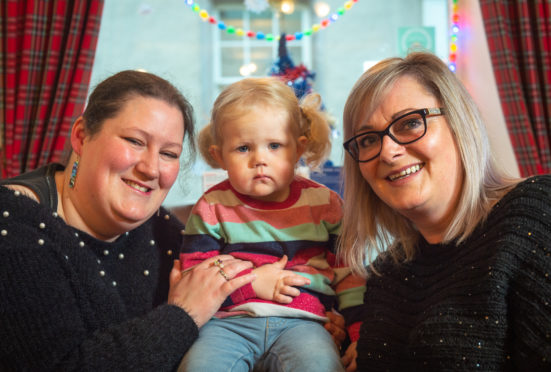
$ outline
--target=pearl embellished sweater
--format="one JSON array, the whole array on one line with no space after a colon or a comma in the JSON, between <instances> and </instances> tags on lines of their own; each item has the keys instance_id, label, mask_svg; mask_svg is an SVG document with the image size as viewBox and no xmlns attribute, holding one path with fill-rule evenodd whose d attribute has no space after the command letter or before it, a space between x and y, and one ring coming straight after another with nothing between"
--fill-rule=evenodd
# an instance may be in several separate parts
<instances>
[{"instance_id":1,"label":"pearl embellished sweater","mask_svg":"<svg viewBox=\"0 0 551 372\"><path fill-rule=\"evenodd\" d=\"M506 195L493 208L486 221L480 224L468 239L460 244L430 244L423 240L419 243L416 257L410 262L397 264L387 255L376 259L375 266L381 276L371 274L368 280L362 328L357 346L359 371L412 371L449 370L492 371L511 370L528 371L551 370L551 176L538 176L522 182Z\"/></svg>"},{"instance_id":2,"label":"pearl embellished sweater","mask_svg":"<svg viewBox=\"0 0 551 372\"><path fill-rule=\"evenodd\" d=\"M162 208L160 214L111 243L98 240L83 232L69 226L50 209L17 192L0 186L0 371L38 371L59 370L98 371L169 371L175 369L183 355L197 337L198 330L193 320L179 307L166 304L168 289L168 276L180 245L182 225Z\"/></svg>"}]
</instances>

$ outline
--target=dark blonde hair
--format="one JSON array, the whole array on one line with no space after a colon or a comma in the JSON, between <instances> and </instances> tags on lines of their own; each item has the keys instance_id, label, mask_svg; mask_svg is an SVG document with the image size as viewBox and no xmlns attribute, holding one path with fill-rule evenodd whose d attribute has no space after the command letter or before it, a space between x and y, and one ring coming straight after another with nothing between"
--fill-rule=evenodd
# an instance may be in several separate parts
<instances>
[{"instance_id":1,"label":"dark blonde hair","mask_svg":"<svg viewBox=\"0 0 551 372\"><path fill-rule=\"evenodd\" d=\"M444 109L447 121L458 147L464 178L454 218L445 232L444 243L456 240L458 244L469 236L479 223L485 219L494 203L502 197L518 180L513 180L500 170L490 152L490 147L484 124L478 109L472 98L459 80L438 57L428 53L420 52L411 54L404 58L390 58L382 61L364 73L352 88L344 108L343 123L345 139L353 136L356 124L368 119L385 98L388 91L398 79L404 76L412 77L430 94L436 98ZM387 205L376 195L362 175L357 162L346 154L344 162L344 210L343 225L339 239L338 252L341 259L353 268L356 273L365 275L366 257L374 257L388 246L388 251L397 262L413 259L420 234L410 221Z\"/></svg>"},{"instance_id":2,"label":"dark blonde hair","mask_svg":"<svg viewBox=\"0 0 551 372\"><path fill-rule=\"evenodd\" d=\"M210 122L200 132L198 137L199 151L207 163L214 168L220 167L208 152L211 145L220 145L224 142L221 133L223 124L237 119L247 113L251 108L259 105L280 108L286 111L290 126L295 138L305 136L308 140L303 158L307 165L314 169L320 165L327 157L331 147L329 122L326 115L321 109L321 99L318 93L308 94L299 102L293 90L276 77L268 77L264 78L246 78L230 85L223 90L217 98L213 105Z\"/></svg>"}]
</instances>

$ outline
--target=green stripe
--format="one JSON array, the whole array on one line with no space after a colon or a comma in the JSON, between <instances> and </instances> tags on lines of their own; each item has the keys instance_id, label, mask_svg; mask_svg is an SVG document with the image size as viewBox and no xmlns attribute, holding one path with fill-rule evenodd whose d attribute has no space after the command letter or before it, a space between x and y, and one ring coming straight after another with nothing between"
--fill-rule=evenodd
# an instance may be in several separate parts
<instances>
[{"instance_id":1,"label":"green stripe","mask_svg":"<svg viewBox=\"0 0 551 372\"><path fill-rule=\"evenodd\" d=\"M296 241L298 236L300 240L320 241L321 242L329 240L328 229L322 225L317 225L312 223L308 223L286 228L277 228L263 221L255 221L246 223L233 223L225 222L220 225L223 230L232 231L232 241L228 243L253 243L271 241Z\"/></svg>"},{"instance_id":2,"label":"green stripe","mask_svg":"<svg viewBox=\"0 0 551 372\"><path fill-rule=\"evenodd\" d=\"M193 235L204 234L209 235L217 239L221 239L220 230L220 224L211 225L207 224L197 215L192 214L189 219L185 227L185 235Z\"/></svg>"},{"instance_id":3,"label":"green stripe","mask_svg":"<svg viewBox=\"0 0 551 372\"><path fill-rule=\"evenodd\" d=\"M364 294L366 290L366 286L361 286L352 288L339 292L338 296L339 302L339 309L342 310L346 308L361 305L363 304Z\"/></svg>"},{"instance_id":4,"label":"green stripe","mask_svg":"<svg viewBox=\"0 0 551 372\"><path fill-rule=\"evenodd\" d=\"M306 285L303 287L313 291L327 295L335 296L335 291L331 288L329 279L325 276L321 274L309 274L301 272L295 272L298 274L309 279L310 279L310 285Z\"/></svg>"}]
</instances>

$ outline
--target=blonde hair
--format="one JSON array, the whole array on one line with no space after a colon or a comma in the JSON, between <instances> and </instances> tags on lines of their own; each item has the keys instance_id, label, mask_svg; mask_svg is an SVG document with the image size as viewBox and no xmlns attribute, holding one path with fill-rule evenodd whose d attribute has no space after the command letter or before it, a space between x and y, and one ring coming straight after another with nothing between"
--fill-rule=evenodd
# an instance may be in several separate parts
<instances>
[{"instance_id":1,"label":"blonde hair","mask_svg":"<svg viewBox=\"0 0 551 372\"><path fill-rule=\"evenodd\" d=\"M500 169L491 154L485 127L477 106L462 84L441 60L432 54L420 52L411 54L404 58L390 58L382 61L364 73L352 88L344 108L343 120L344 138L351 138L354 134L355 124L369 117L385 98L389 88L400 78L407 75L412 77L440 102L445 111L446 119L456 141L463 168L464 179L454 217L444 235L443 244L454 240L458 244L468 237L480 222L486 218L491 208L518 180L511 179ZM357 162L349 156L344 157L344 210L343 225L338 245L338 255L360 275L366 275L365 260L383 252L385 246L396 262L412 260L420 234L410 221L387 205L376 195L362 176Z\"/></svg>"},{"instance_id":2,"label":"blonde hair","mask_svg":"<svg viewBox=\"0 0 551 372\"><path fill-rule=\"evenodd\" d=\"M226 87L215 100L211 114L211 120L200 132L198 138L198 146L202 156L208 164L214 168L220 168L209 152L210 145L221 145L223 141L221 133L223 124L239 118L253 107L260 105L280 108L286 111L290 126L296 139L304 135L307 139L306 148L302 157L309 168L316 169L328 156L331 148L330 129L327 115L321 109L321 99L318 93L311 93L307 95L299 102L292 88L288 86L276 77L268 77L264 78L245 78Z\"/></svg>"}]
</instances>

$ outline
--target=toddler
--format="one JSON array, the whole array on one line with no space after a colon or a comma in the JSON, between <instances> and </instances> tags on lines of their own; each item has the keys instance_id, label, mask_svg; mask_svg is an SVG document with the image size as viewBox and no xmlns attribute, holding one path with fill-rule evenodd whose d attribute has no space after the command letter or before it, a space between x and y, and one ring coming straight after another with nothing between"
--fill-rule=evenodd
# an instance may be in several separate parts
<instances>
[{"instance_id":1,"label":"toddler","mask_svg":"<svg viewBox=\"0 0 551 372\"><path fill-rule=\"evenodd\" d=\"M320 96L312 92L299 102L292 89L276 78L246 78L227 87L215 101L210 122L199 134L199 145L202 155L209 164L227 170L228 179L209 189L195 205L187 222L180 258L184 270L212 256L226 254L253 262L256 280L234 292L226 301L214 318L201 328L198 339L187 353L180 366L180 371L280 371L344 371L338 350L330 335L324 328L325 312L338 302L339 310L345 317L351 341L358 339L360 306L363 302L364 280L350 275L350 270L336 263L334 245L341 226L342 203L338 194L324 186L295 174L295 169L301 157L313 170L325 159L330 149L330 129L325 115L320 109ZM221 276L226 277L222 262L217 260Z\"/></svg>"}]
</instances>

